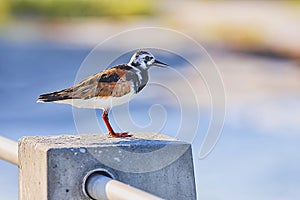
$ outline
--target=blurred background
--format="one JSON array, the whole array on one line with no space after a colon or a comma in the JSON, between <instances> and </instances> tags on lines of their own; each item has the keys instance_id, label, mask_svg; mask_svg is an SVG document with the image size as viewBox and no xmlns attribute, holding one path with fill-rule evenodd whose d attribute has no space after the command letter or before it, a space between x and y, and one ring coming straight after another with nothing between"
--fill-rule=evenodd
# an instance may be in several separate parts
<instances>
[{"instance_id":1,"label":"blurred background","mask_svg":"<svg viewBox=\"0 0 300 200\"><path fill-rule=\"evenodd\" d=\"M71 107L60 105L44 105L34 103L39 94L71 86L74 82L77 71L84 59L95 46L109 37L122 31L134 28L155 26L174 29L190 36L199 42L208 52L218 67L223 78L227 98L226 107L227 112L222 136L213 151L203 161L197 158L200 141L194 141L195 170L197 177L197 185L198 199L234 199L287 200L300 198L300 145L300 1L293 0L277 1L209 1L191 0L183 1L133 0L129 1L119 0L112 1L80 0L46 0L42 1L32 0L0 0L0 92L1 98L0 135L16 140L25 135L51 135L67 133L76 133ZM0 199L18 199L18 167L0 160ZM210 102L205 98L200 97L203 120L208 120L210 115L206 113ZM171 130L172 120L166 124L162 133L169 134ZM171 60L171 66L185 66L170 57L162 60ZM119 46L112 46L104 55L117 50ZM141 105L151 105L151 98L147 102L135 101ZM160 71L154 71L151 76L159 75ZM146 89L142 92L146 96L150 94ZM138 118L145 124L149 119L143 122L143 117ZM170 38L170 42L177 43Z\"/></svg>"}]
</instances>

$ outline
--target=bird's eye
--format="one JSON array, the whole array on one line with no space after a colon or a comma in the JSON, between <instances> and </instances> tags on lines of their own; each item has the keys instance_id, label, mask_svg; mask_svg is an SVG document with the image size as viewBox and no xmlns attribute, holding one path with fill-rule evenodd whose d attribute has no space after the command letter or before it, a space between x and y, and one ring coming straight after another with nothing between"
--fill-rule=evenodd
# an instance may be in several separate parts
<instances>
[{"instance_id":1,"label":"bird's eye","mask_svg":"<svg viewBox=\"0 0 300 200\"><path fill-rule=\"evenodd\" d=\"M151 57L147 56L145 57L146 61L150 61L151 59Z\"/></svg>"}]
</instances>

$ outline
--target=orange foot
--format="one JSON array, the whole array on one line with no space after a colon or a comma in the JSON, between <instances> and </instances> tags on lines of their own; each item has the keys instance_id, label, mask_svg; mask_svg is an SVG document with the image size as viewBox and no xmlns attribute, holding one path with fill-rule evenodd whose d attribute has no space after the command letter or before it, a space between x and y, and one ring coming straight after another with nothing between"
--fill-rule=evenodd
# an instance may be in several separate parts
<instances>
[{"instance_id":1,"label":"orange foot","mask_svg":"<svg viewBox=\"0 0 300 200\"><path fill-rule=\"evenodd\" d=\"M133 135L128 134L128 132L121 133L117 133L111 132L108 134L112 137L117 138L130 137Z\"/></svg>"}]
</instances>

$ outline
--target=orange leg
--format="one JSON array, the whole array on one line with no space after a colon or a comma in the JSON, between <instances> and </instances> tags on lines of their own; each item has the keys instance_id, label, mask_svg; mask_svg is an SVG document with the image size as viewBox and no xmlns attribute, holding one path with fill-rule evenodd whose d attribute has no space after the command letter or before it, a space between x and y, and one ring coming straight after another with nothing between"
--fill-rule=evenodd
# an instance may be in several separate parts
<instances>
[{"instance_id":1,"label":"orange leg","mask_svg":"<svg viewBox=\"0 0 300 200\"><path fill-rule=\"evenodd\" d=\"M110 136L115 138L124 137L130 137L132 136L127 133L129 132L119 133L115 133L111 126L109 122L108 115L108 111L106 110L104 110L102 116L103 119L109 132L109 134Z\"/></svg>"}]
</instances>

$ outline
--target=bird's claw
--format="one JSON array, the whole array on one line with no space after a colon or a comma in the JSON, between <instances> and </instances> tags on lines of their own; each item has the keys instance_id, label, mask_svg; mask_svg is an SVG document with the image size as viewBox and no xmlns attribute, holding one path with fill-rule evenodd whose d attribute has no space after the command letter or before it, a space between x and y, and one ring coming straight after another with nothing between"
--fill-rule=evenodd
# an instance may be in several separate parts
<instances>
[{"instance_id":1,"label":"bird's claw","mask_svg":"<svg viewBox=\"0 0 300 200\"><path fill-rule=\"evenodd\" d=\"M110 136L116 138L130 137L133 136L128 133L128 132L125 132L121 133L110 133Z\"/></svg>"}]
</instances>

